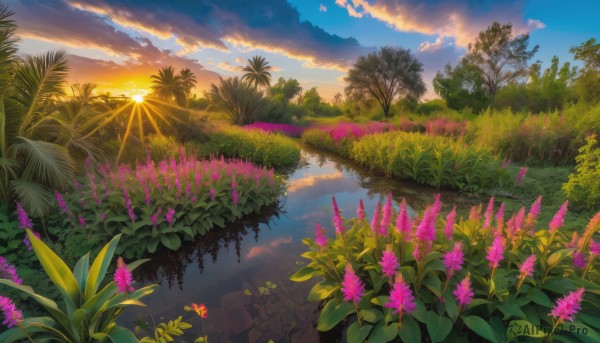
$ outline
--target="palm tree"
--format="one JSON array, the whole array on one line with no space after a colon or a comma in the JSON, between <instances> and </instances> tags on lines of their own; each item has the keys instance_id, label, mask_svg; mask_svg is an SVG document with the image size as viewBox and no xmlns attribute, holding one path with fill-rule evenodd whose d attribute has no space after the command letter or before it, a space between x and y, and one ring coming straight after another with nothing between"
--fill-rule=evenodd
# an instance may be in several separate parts
<instances>
[{"instance_id":1,"label":"palm tree","mask_svg":"<svg viewBox=\"0 0 600 343\"><path fill-rule=\"evenodd\" d=\"M183 88L186 95L186 100L190 98L191 93L191 89L196 87L196 83L197 83L196 77L192 71L188 68L185 68L180 71L179 75L181 79Z\"/></svg>"},{"instance_id":2,"label":"palm tree","mask_svg":"<svg viewBox=\"0 0 600 343\"><path fill-rule=\"evenodd\" d=\"M176 74L175 69L171 66L164 67L159 70L158 75L152 75L151 77L153 85L151 87L153 91L153 95L158 99L169 103L174 101L178 104L183 105L185 98L185 90L181 76Z\"/></svg>"},{"instance_id":3,"label":"palm tree","mask_svg":"<svg viewBox=\"0 0 600 343\"><path fill-rule=\"evenodd\" d=\"M262 93L254 86L248 82L242 80L237 77L233 78L221 79L219 85L211 84L210 90L204 93L206 98L208 98L211 104L217 108L227 113L233 124L242 125L252 123L256 114L263 108L265 104Z\"/></svg>"},{"instance_id":4,"label":"palm tree","mask_svg":"<svg viewBox=\"0 0 600 343\"><path fill-rule=\"evenodd\" d=\"M14 198L22 203L29 213L35 216L45 216L53 200L52 191L65 189L70 185L74 177L74 164L66 148L44 139L45 134L39 125L40 119L46 117L51 111L51 98L63 94L62 86L66 78L68 69L65 51L52 51L40 56L30 56L20 59L16 56L16 40L14 36L16 26L10 18L13 14L5 4L0 4L0 200L7 203Z\"/></svg>"},{"instance_id":5,"label":"palm tree","mask_svg":"<svg viewBox=\"0 0 600 343\"><path fill-rule=\"evenodd\" d=\"M273 68L269 64L264 57L260 56L255 56L248 60L248 65L242 69L245 73L242 78L243 80L247 80L255 86L256 88L269 87L271 79L271 75L269 71Z\"/></svg>"}]
</instances>

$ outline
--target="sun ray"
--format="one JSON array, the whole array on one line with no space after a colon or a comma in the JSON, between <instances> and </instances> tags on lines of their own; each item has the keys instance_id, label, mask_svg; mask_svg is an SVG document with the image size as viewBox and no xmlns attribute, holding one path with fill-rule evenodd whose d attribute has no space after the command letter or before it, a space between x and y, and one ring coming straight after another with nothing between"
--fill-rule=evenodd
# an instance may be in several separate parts
<instances>
[{"instance_id":1,"label":"sun ray","mask_svg":"<svg viewBox=\"0 0 600 343\"><path fill-rule=\"evenodd\" d=\"M130 114L128 123L125 134L124 135L122 139L119 151L117 157L116 161L118 164L118 160L119 162L123 149L124 151L125 144L129 136L131 129L132 124L134 117L134 116Z\"/></svg>"}]
</instances>

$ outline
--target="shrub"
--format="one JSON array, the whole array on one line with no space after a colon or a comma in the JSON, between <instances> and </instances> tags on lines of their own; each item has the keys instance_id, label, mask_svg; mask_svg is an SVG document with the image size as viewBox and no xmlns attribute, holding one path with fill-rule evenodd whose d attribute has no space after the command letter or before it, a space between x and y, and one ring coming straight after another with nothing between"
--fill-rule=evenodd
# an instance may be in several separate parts
<instances>
[{"instance_id":1,"label":"shrub","mask_svg":"<svg viewBox=\"0 0 600 343\"><path fill-rule=\"evenodd\" d=\"M268 167L285 168L293 166L300 160L300 150L297 144L289 138L281 134L275 133L271 133L255 130L246 130L236 127L222 127L214 132L211 136L208 144L200 145L200 153L206 156L212 153L222 154L226 157L232 157L246 159L252 162Z\"/></svg>"},{"instance_id":2,"label":"shrub","mask_svg":"<svg viewBox=\"0 0 600 343\"><path fill-rule=\"evenodd\" d=\"M37 293L30 287L19 284L7 279L0 279L0 284L16 289L35 300L47 313L47 317L24 318L21 312L12 305L8 309L11 313L7 313L7 307L2 308L5 316L12 319L2 322L10 327L0 335L0 341L9 343L28 339L33 342L41 341L85 342L110 340L114 342L138 342L132 332L115 322L124 309L130 306L144 306L139 299L154 292L156 285L148 286L134 291L130 272L145 261L137 261L127 265L121 264L115 275L115 281L102 285L120 237L115 237L101 250L90 267L89 262L89 253L83 256L72 270L47 246L29 230L28 236L37 257L48 277L59 291L64 303L63 309L54 301ZM5 303L9 302L8 298L2 297ZM116 276L121 271L122 277Z\"/></svg>"},{"instance_id":3,"label":"shrub","mask_svg":"<svg viewBox=\"0 0 600 343\"><path fill-rule=\"evenodd\" d=\"M344 139L334 140L329 133L319 128L312 128L304 131L301 137L302 142L310 146L332 153L345 157L349 157L349 153L352 145L352 139Z\"/></svg>"},{"instance_id":4,"label":"shrub","mask_svg":"<svg viewBox=\"0 0 600 343\"><path fill-rule=\"evenodd\" d=\"M280 179L275 177L272 170L266 170L240 160L213 159L200 161L193 157L186 156L181 149L182 154L177 158L166 159L157 164L150 160L133 168L121 164L115 172L108 163L100 166L98 175L88 169L84 185L76 185L77 190L61 199L56 195L60 210L53 218L71 229L55 232L62 242L80 245L93 245L119 233L123 233L121 249L125 257L140 256L147 252L154 252L160 245L176 251L180 246L182 239L192 240L217 226L224 229L226 223L235 221L245 215L256 212L264 206L275 202L280 194L282 183Z\"/></svg>"},{"instance_id":5,"label":"shrub","mask_svg":"<svg viewBox=\"0 0 600 343\"><path fill-rule=\"evenodd\" d=\"M210 105L226 113L233 124L241 125L250 123L254 121L256 116L261 109L263 109L266 103L261 92L252 84L237 77L224 79L220 78L219 85L212 84L209 90L204 93L205 97L209 99Z\"/></svg>"},{"instance_id":6,"label":"shrub","mask_svg":"<svg viewBox=\"0 0 600 343\"><path fill-rule=\"evenodd\" d=\"M576 158L577 164L573 173L569 175L569 181L562 186L566 196L570 200L575 207L591 210L600 207L600 147L596 147L597 141L594 134L586 139L587 143L579 149L579 154Z\"/></svg>"},{"instance_id":7,"label":"shrub","mask_svg":"<svg viewBox=\"0 0 600 343\"><path fill-rule=\"evenodd\" d=\"M257 122L252 124L244 126L245 129L254 129L261 130L266 132L275 133L280 133L292 137L300 137L305 128L298 126L290 124L271 123L261 122Z\"/></svg>"},{"instance_id":8,"label":"shrub","mask_svg":"<svg viewBox=\"0 0 600 343\"><path fill-rule=\"evenodd\" d=\"M460 137L465 134L466 130L467 122L460 122L449 120L446 118L438 118L434 119L429 119L425 124L426 131L425 129L426 134L447 136Z\"/></svg>"},{"instance_id":9,"label":"shrub","mask_svg":"<svg viewBox=\"0 0 600 343\"><path fill-rule=\"evenodd\" d=\"M504 170L500 168L500 162L496 160L488 149L481 147L466 146L462 141L456 141L450 138L438 136L430 136L416 133L394 132L369 135L353 143L350 158L368 168L379 170L389 175L437 187L445 186L464 191L476 192L496 186L502 182L506 174Z\"/></svg>"},{"instance_id":10,"label":"shrub","mask_svg":"<svg viewBox=\"0 0 600 343\"><path fill-rule=\"evenodd\" d=\"M359 218L343 219L334 201L335 238L328 238L318 224L315 237L302 240L309 250L301 255L311 261L290 277L292 281L304 282L313 279L317 281L308 294L308 300L323 302L317 325L318 331L328 331L343 324L349 342L385 342L400 339L404 342L422 342L424 335L426 341L437 342L487 341L499 342L528 339L555 338L564 341L595 341L600 339L597 329L600 295L597 253L600 248L595 237L600 229L600 212L588 225L584 232L574 234L572 239L560 231L566 208L559 211L547 229L536 230L540 203L536 202L526 216L524 210L506 222L502 206L494 217L493 201L488 206L484 219L480 218L481 206L472 209L468 219L455 220L455 209L441 220L439 198L421 214L410 219L404 200L399 211L394 211L389 197L381 215L375 214L370 226L364 216L364 211L358 211ZM572 334L553 336L554 330L562 324ZM529 330L508 330L515 326Z\"/></svg>"}]
</instances>

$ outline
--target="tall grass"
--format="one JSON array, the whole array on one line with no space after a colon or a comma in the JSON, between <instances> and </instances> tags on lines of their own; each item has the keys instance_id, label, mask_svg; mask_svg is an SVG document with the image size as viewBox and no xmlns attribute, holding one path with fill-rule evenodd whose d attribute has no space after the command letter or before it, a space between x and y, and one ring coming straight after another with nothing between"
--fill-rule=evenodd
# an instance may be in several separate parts
<instances>
[{"instance_id":1,"label":"tall grass","mask_svg":"<svg viewBox=\"0 0 600 343\"><path fill-rule=\"evenodd\" d=\"M379 170L399 178L437 187L449 187L464 191L475 192L491 188L498 185L507 173L500 167L500 163L487 148L468 146L462 142L447 137L424 135L416 133L390 132L379 134L367 135L353 143L350 158L369 168Z\"/></svg>"}]
</instances>

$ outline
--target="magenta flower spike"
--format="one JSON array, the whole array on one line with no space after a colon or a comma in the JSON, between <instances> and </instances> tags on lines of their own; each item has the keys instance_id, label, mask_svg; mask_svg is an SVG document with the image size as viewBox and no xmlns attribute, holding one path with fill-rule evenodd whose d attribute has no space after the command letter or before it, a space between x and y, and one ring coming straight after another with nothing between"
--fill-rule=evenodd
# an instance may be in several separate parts
<instances>
[{"instance_id":1,"label":"magenta flower spike","mask_svg":"<svg viewBox=\"0 0 600 343\"><path fill-rule=\"evenodd\" d=\"M23 229L28 228L32 228L33 224L27 213L18 201L17 204L17 212L19 223L19 227Z\"/></svg>"},{"instance_id":2,"label":"magenta flower spike","mask_svg":"<svg viewBox=\"0 0 600 343\"><path fill-rule=\"evenodd\" d=\"M452 251L445 253L443 257L443 262L446 268L446 273L449 277L455 272L460 271L464 262L464 254L462 250L462 242L456 242Z\"/></svg>"},{"instance_id":3,"label":"magenta flower spike","mask_svg":"<svg viewBox=\"0 0 600 343\"><path fill-rule=\"evenodd\" d=\"M59 192L55 192L55 197L58 203L60 211L65 214L67 214L70 218L71 214L68 208L67 204L62 196Z\"/></svg>"},{"instance_id":4,"label":"magenta flower spike","mask_svg":"<svg viewBox=\"0 0 600 343\"><path fill-rule=\"evenodd\" d=\"M18 284L22 284L23 280L19 278L16 268L12 265L2 256L0 256L0 277L3 278L12 280L14 283Z\"/></svg>"},{"instance_id":5,"label":"magenta flower spike","mask_svg":"<svg viewBox=\"0 0 600 343\"><path fill-rule=\"evenodd\" d=\"M165 218L168 224L169 225L171 225L173 223L175 212L175 210L171 208L168 208L166 214L165 213Z\"/></svg>"},{"instance_id":6,"label":"magenta flower spike","mask_svg":"<svg viewBox=\"0 0 600 343\"><path fill-rule=\"evenodd\" d=\"M326 247L327 245L327 239L325 235L325 231L324 230L319 223L316 224L315 239L315 243L318 245L322 248Z\"/></svg>"},{"instance_id":7,"label":"magenta flower spike","mask_svg":"<svg viewBox=\"0 0 600 343\"><path fill-rule=\"evenodd\" d=\"M561 205L561 206L549 224L549 228L550 228L549 232L554 233L564 225L564 218L566 214L568 206L568 200Z\"/></svg>"},{"instance_id":8,"label":"magenta flower spike","mask_svg":"<svg viewBox=\"0 0 600 343\"><path fill-rule=\"evenodd\" d=\"M596 242L592 239L591 238L589 245L589 252L592 256L596 256L600 255L600 241Z\"/></svg>"},{"instance_id":9,"label":"magenta flower spike","mask_svg":"<svg viewBox=\"0 0 600 343\"><path fill-rule=\"evenodd\" d=\"M485 220L483 226L484 229L490 228L491 222L494 206L494 197L491 197L488 204L485 214Z\"/></svg>"},{"instance_id":10,"label":"magenta flower spike","mask_svg":"<svg viewBox=\"0 0 600 343\"><path fill-rule=\"evenodd\" d=\"M344 280L342 281L342 285L341 290L343 294L344 301L348 301L359 302L364 294L364 285L360 279L353 270L351 265L347 264L345 268Z\"/></svg>"},{"instance_id":11,"label":"magenta flower spike","mask_svg":"<svg viewBox=\"0 0 600 343\"><path fill-rule=\"evenodd\" d=\"M21 311L17 309L12 300L4 296L0 296L0 311L3 313L4 319L1 324L9 328L19 325L24 319Z\"/></svg>"},{"instance_id":12,"label":"magenta flower spike","mask_svg":"<svg viewBox=\"0 0 600 343\"><path fill-rule=\"evenodd\" d=\"M522 167L519 172L517 176L517 185L521 185L525 176L527 172L527 168L526 167Z\"/></svg>"},{"instance_id":13,"label":"magenta flower spike","mask_svg":"<svg viewBox=\"0 0 600 343\"><path fill-rule=\"evenodd\" d=\"M533 220L537 218L540 213L541 204L542 198L541 194L532 205L529 212L528 217L529 217Z\"/></svg>"},{"instance_id":14,"label":"magenta flower spike","mask_svg":"<svg viewBox=\"0 0 600 343\"><path fill-rule=\"evenodd\" d=\"M472 299L473 299L474 293L471 287L470 276L471 275L467 275L457 286L456 290L453 293L457 302L458 302L459 308L463 308L471 303Z\"/></svg>"},{"instance_id":15,"label":"magenta flower spike","mask_svg":"<svg viewBox=\"0 0 600 343\"><path fill-rule=\"evenodd\" d=\"M380 225L379 229L380 231L380 235L384 236L387 235L387 231L391 221L392 213L392 193L390 192L387 197L385 204L383 208L383 214Z\"/></svg>"},{"instance_id":16,"label":"magenta flower spike","mask_svg":"<svg viewBox=\"0 0 600 343\"><path fill-rule=\"evenodd\" d=\"M409 314L416 310L416 305L412 290L408 286L401 277L397 277L395 282L390 293L390 301L384 305L387 307L393 309L393 313L398 313L401 319L404 314Z\"/></svg>"},{"instance_id":17,"label":"magenta flower spike","mask_svg":"<svg viewBox=\"0 0 600 343\"><path fill-rule=\"evenodd\" d=\"M133 285L132 287L133 281L132 274L124 263L121 257L118 257L117 268L114 275L114 281L118 288L117 293L124 293L133 292L134 290Z\"/></svg>"},{"instance_id":18,"label":"magenta flower spike","mask_svg":"<svg viewBox=\"0 0 600 343\"><path fill-rule=\"evenodd\" d=\"M211 187L209 192L211 201L214 201L215 197L215 190L212 188Z\"/></svg>"},{"instance_id":19,"label":"magenta flower spike","mask_svg":"<svg viewBox=\"0 0 600 343\"><path fill-rule=\"evenodd\" d=\"M381 204L378 202L375 209L371 223L371 228L372 232L377 234L379 232L380 216L381 208Z\"/></svg>"},{"instance_id":20,"label":"magenta flower spike","mask_svg":"<svg viewBox=\"0 0 600 343\"><path fill-rule=\"evenodd\" d=\"M417 228L415 233L415 237L421 242L430 242L434 241L436 236L435 225L435 218L433 215L431 208L427 208Z\"/></svg>"},{"instance_id":21,"label":"magenta flower spike","mask_svg":"<svg viewBox=\"0 0 600 343\"><path fill-rule=\"evenodd\" d=\"M361 221L365 219L365 212L364 205L362 199L360 199L357 211L357 218L360 222Z\"/></svg>"},{"instance_id":22,"label":"magenta flower spike","mask_svg":"<svg viewBox=\"0 0 600 343\"><path fill-rule=\"evenodd\" d=\"M575 251L572 256L573 264L575 268L582 269L586 267L586 263L585 256L581 251Z\"/></svg>"},{"instance_id":23,"label":"magenta flower spike","mask_svg":"<svg viewBox=\"0 0 600 343\"><path fill-rule=\"evenodd\" d=\"M343 222L340 211L336 202L335 197L332 197L333 209L334 213L333 218L333 223L337 234L341 234L343 233L345 229L343 225Z\"/></svg>"},{"instance_id":24,"label":"magenta flower spike","mask_svg":"<svg viewBox=\"0 0 600 343\"><path fill-rule=\"evenodd\" d=\"M441 210L442 203L440 199L441 199L441 194L438 193L435 198L434 205L433 203L432 210L432 216L434 217L434 221L436 219L439 214Z\"/></svg>"},{"instance_id":25,"label":"magenta flower spike","mask_svg":"<svg viewBox=\"0 0 600 343\"><path fill-rule=\"evenodd\" d=\"M404 235L404 239L406 239L408 233L409 235L411 231L411 223L406 207L406 203L405 199L403 199L400 208L400 210L397 216L396 222L396 226L397 232Z\"/></svg>"},{"instance_id":26,"label":"magenta flower spike","mask_svg":"<svg viewBox=\"0 0 600 343\"><path fill-rule=\"evenodd\" d=\"M232 198L234 206L238 204L239 198L237 191L234 189L232 192Z\"/></svg>"},{"instance_id":27,"label":"magenta flower spike","mask_svg":"<svg viewBox=\"0 0 600 343\"><path fill-rule=\"evenodd\" d=\"M26 247L28 251L31 251L33 249L31 243L31 242L28 235L27 234L23 240L23 242ZM38 239L41 237L39 233L35 231L32 231L32 232Z\"/></svg>"},{"instance_id":28,"label":"magenta flower spike","mask_svg":"<svg viewBox=\"0 0 600 343\"><path fill-rule=\"evenodd\" d=\"M521 278L524 278L528 276L533 276L533 274L535 267L536 259L536 255L532 254L523 262L519 268L520 274L521 274Z\"/></svg>"},{"instance_id":29,"label":"magenta flower spike","mask_svg":"<svg viewBox=\"0 0 600 343\"><path fill-rule=\"evenodd\" d=\"M567 321L573 321L577 313L581 308L581 303L583 299L584 292L584 288L580 288L577 290L569 293L563 297L558 300L553 308L549 314L551 316L557 320L561 323Z\"/></svg>"},{"instance_id":30,"label":"magenta flower spike","mask_svg":"<svg viewBox=\"0 0 600 343\"><path fill-rule=\"evenodd\" d=\"M391 279L396 272L400 265L399 264L398 259L392 250L391 251L391 245L388 250L384 251L382 255L382 260L378 264L382 267L382 271L385 276Z\"/></svg>"},{"instance_id":31,"label":"magenta flower spike","mask_svg":"<svg viewBox=\"0 0 600 343\"><path fill-rule=\"evenodd\" d=\"M525 213L525 207L522 207L515 218L514 225L515 226L517 230L521 230L523 226L524 219Z\"/></svg>"},{"instance_id":32,"label":"magenta flower spike","mask_svg":"<svg viewBox=\"0 0 600 343\"><path fill-rule=\"evenodd\" d=\"M498 268L499 264L504 258L503 254L505 248L502 236L496 236L493 241L492 245L487 249L487 254L486 258L489 262L490 268L494 269Z\"/></svg>"},{"instance_id":33,"label":"magenta flower spike","mask_svg":"<svg viewBox=\"0 0 600 343\"><path fill-rule=\"evenodd\" d=\"M444 229L444 233L447 239L451 240L452 238L454 228L456 212L456 207L454 207L451 212L447 215L446 220L445 228Z\"/></svg>"}]
</instances>

